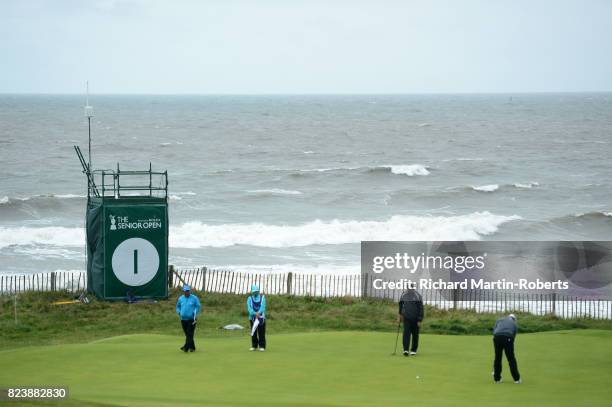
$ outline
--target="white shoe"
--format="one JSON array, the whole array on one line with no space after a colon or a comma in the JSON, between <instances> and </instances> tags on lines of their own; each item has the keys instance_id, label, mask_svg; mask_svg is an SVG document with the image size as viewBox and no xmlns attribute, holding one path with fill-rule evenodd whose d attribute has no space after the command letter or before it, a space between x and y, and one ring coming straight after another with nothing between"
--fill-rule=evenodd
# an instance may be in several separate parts
<instances>
[{"instance_id":1,"label":"white shoe","mask_svg":"<svg viewBox=\"0 0 612 407\"><path fill-rule=\"evenodd\" d=\"M252 347L248 350L253 351L257 350L253 347Z\"/></svg>"},{"instance_id":2,"label":"white shoe","mask_svg":"<svg viewBox=\"0 0 612 407\"><path fill-rule=\"evenodd\" d=\"M497 381L494 381L495 384L499 384L502 383L502 379L501 379Z\"/></svg>"},{"instance_id":3,"label":"white shoe","mask_svg":"<svg viewBox=\"0 0 612 407\"><path fill-rule=\"evenodd\" d=\"M260 348L259 350L260 352L264 352L265 350L265 348Z\"/></svg>"},{"instance_id":4,"label":"white shoe","mask_svg":"<svg viewBox=\"0 0 612 407\"><path fill-rule=\"evenodd\" d=\"M522 379L518 379L520 380L514 381L515 384L522 384Z\"/></svg>"},{"instance_id":5,"label":"white shoe","mask_svg":"<svg viewBox=\"0 0 612 407\"><path fill-rule=\"evenodd\" d=\"M416 352L412 352L411 350L410 354L411 356L415 356L417 353Z\"/></svg>"}]
</instances>

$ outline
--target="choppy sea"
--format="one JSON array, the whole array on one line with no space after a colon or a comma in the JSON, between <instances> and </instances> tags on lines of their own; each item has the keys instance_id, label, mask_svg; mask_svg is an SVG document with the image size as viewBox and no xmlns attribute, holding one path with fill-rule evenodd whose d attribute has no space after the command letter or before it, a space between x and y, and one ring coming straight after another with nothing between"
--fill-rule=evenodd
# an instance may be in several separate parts
<instances>
[{"instance_id":1,"label":"choppy sea","mask_svg":"<svg viewBox=\"0 0 612 407\"><path fill-rule=\"evenodd\" d=\"M612 228L612 93L568 94L357 96L95 96L89 99L94 107L92 161L94 168L114 168L119 161L122 169L146 169L151 161L154 169L169 170L170 206L170 263L180 266L204 265L242 270L341 273L359 272L360 240L611 240ZM87 124L83 112L83 96L39 95L0 95L0 274L85 269L84 224L86 181L72 146L78 144L87 151Z\"/></svg>"}]
</instances>

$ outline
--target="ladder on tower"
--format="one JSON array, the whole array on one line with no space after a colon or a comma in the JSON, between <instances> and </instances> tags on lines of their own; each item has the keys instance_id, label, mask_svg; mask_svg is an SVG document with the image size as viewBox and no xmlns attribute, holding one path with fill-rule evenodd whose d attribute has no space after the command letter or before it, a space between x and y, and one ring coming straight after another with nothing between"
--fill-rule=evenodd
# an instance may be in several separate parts
<instances>
[{"instance_id":1,"label":"ladder on tower","mask_svg":"<svg viewBox=\"0 0 612 407\"><path fill-rule=\"evenodd\" d=\"M80 149L80 147L75 145L74 148L81 164L83 168L83 173L86 174L88 181L88 196L93 195L96 197L100 197L100 194L96 185L92 174L88 164L85 160L83 155Z\"/></svg>"}]
</instances>

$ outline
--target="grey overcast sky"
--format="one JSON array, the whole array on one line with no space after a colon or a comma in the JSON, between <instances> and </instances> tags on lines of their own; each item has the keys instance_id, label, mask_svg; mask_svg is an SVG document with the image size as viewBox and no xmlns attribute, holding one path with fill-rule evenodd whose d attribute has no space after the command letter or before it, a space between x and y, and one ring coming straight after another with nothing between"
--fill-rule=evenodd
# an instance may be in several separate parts
<instances>
[{"instance_id":1,"label":"grey overcast sky","mask_svg":"<svg viewBox=\"0 0 612 407\"><path fill-rule=\"evenodd\" d=\"M612 91L612 0L223 0L0 0L0 93L81 93L88 78L95 93L191 93L214 94L329 93L525 92Z\"/></svg>"}]
</instances>

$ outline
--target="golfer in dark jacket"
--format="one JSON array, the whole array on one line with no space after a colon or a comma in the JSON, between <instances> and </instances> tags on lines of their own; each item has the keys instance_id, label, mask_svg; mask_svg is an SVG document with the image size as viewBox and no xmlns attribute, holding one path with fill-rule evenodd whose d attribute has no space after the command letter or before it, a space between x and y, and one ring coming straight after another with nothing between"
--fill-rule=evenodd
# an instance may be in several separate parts
<instances>
[{"instance_id":1,"label":"golfer in dark jacket","mask_svg":"<svg viewBox=\"0 0 612 407\"><path fill-rule=\"evenodd\" d=\"M514 352L514 342L517 332L516 318L514 314L510 314L509 316L498 319L495 324L493 331L493 338L495 354L494 365L494 370L493 374L495 383L501 383L502 359L502 353L505 352L509 365L511 373L515 383L519 384L522 382L520 377Z\"/></svg>"},{"instance_id":2,"label":"golfer in dark jacket","mask_svg":"<svg viewBox=\"0 0 612 407\"><path fill-rule=\"evenodd\" d=\"M424 309L421 295L413 289L409 289L401 297L399 303L399 311L398 322L403 322L404 329L403 334L403 352L404 356L412 355L416 355L419 342L419 334L420 326L424 316ZM412 344L410 344L411 336L412 338Z\"/></svg>"}]
</instances>

